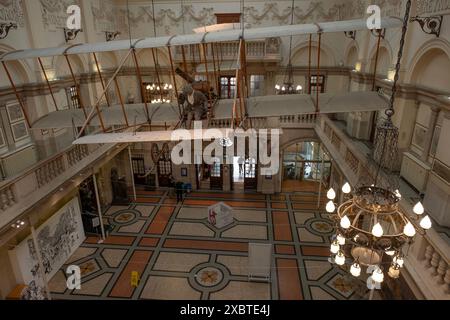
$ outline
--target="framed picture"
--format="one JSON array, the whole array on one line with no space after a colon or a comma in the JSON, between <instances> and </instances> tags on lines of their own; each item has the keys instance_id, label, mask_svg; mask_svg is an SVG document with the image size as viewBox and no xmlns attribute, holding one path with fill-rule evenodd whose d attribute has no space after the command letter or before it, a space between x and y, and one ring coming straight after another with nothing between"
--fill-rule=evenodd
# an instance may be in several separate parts
<instances>
[{"instance_id":1,"label":"framed picture","mask_svg":"<svg viewBox=\"0 0 450 320\"><path fill-rule=\"evenodd\" d=\"M2 147L6 145L6 143L4 137L3 130L0 126L0 147Z\"/></svg>"},{"instance_id":2,"label":"framed picture","mask_svg":"<svg viewBox=\"0 0 450 320\"><path fill-rule=\"evenodd\" d=\"M11 127L13 135L15 141L19 141L29 136L28 131L25 121L21 121L13 124L11 124Z\"/></svg>"},{"instance_id":3,"label":"framed picture","mask_svg":"<svg viewBox=\"0 0 450 320\"><path fill-rule=\"evenodd\" d=\"M8 116L10 123L14 123L18 121L24 120L24 116L20 106L19 104L11 104L6 106Z\"/></svg>"},{"instance_id":4,"label":"framed picture","mask_svg":"<svg viewBox=\"0 0 450 320\"><path fill-rule=\"evenodd\" d=\"M187 168L181 168L181 176L183 177L187 177L188 175L188 173Z\"/></svg>"}]
</instances>

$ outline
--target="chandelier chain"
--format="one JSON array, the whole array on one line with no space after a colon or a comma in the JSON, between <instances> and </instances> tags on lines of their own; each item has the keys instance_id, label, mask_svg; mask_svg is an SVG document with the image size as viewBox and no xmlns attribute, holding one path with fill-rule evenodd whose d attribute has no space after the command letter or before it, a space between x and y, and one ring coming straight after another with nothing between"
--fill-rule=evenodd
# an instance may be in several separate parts
<instances>
[{"instance_id":1,"label":"chandelier chain","mask_svg":"<svg viewBox=\"0 0 450 320\"><path fill-rule=\"evenodd\" d=\"M391 119L395 112L394 107L395 98L397 90L397 84L399 79L399 75L403 53L406 36L408 28L409 19L411 7L411 0L408 0L406 4L406 9L404 18L403 22L402 33L400 43L400 47L398 52L398 56L396 66L394 79L392 89L392 93L390 98L390 102L388 110L386 110L386 114L388 118L388 122L391 122Z\"/></svg>"}]
</instances>

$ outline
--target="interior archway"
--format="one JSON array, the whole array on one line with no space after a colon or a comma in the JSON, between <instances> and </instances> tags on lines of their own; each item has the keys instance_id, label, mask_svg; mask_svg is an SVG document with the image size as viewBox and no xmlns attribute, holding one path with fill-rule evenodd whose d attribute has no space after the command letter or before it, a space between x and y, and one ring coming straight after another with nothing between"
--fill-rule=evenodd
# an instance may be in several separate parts
<instances>
[{"instance_id":1,"label":"interior archway","mask_svg":"<svg viewBox=\"0 0 450 320\"><path fill-rule=\"evenodd\" d=\"M448 83L450 83L450 75L448 71L450 68L450 58L444 51L438 48L433 48L423 54L415 65L411 77L411 83L415 85L424 87L431 88L445 92L449 92L450 90Z\"/></svg>"},{"instance_id":2,"label":"interior archway","mask_svg":"<svg viewBox=\"0 0 450 320\"><path fill-rule=\"evenodd\" d=\"M355 66L358 61L358 50L356 46L352 46L348 52L348 53L346 57L345 65L352 68L355 68Z\"/></svg>"},{"instance_id":3,"label":"interior archway","mask_svg":"<svg viewBox=\"0 0 450 320\"><path fill-rule=\"evenodd\" d=\"M319 189L320 181L328 183L331 170L331 164L330 159L327 154L322 151L319 141L299 141L286 146L282 149L282 190L285 192L289 192L293 190L310 191L316 191Z\"/></svg>"}]
</instances>

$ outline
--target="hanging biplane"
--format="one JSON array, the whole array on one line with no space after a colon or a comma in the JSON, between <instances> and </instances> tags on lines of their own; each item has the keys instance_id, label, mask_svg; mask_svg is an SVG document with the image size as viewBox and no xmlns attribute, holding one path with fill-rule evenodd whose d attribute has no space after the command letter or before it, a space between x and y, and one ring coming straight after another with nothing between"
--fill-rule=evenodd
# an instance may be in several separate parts
<instances>
[{"instance_id":1,"label":"hanging biplane","mask_svg":"<svg viewBox=\"0 0 450 320\"><path fill-rule=\"evenodd\" d=\"M222 31L129 40L112 41L103 43L81 44L55 48L20 50L6 53L0 58L8 74L6 62L22 59L39 59L43 57L93 54L97 64L95 53L127 50L111 79L103 87L103 92L94 105L74 110L61 110L49 113L29 126L33 129L48 129L80 127L75 144L108 143L159 141L170 141L171 131L160 131L109 133L105 129L114 126L131 127L143 124L162 125L169 123L180 123L182 117L181 108L176 100L168 104L150 103L123 104L100 107L100 103L111 85L116 81L116 77L129 57L133 56L136 67L136 76L141 77L135 50L144 49L168 48L174 83L176 74L171 55L171 49L178 46L197 45L204 50L206 44L234 41L239 42L238 60L236 66L237 79L241 78L244 83L246 78L241 76L245 67L245 41L275 37L281 37L367 30L366 19L285 26L230 30ZM232 123L257 117L271 117L307 114L351 112L365 112L383 110L387 108L388 101L378 93L373 91L363 92L329 93L280 95L251 97L217 100L210 115L214 119L232 119ZM395 17L388 17L381 20L381 29L398 28L402 26L402 20ZM103 133L82 136L87 126L98 126L103 129ZM208 78L208 64L205 60L204 66ZM16 90L16 94L24 112L25 109ZM72 71L73 80L77 81ZM97 68L101 78L101 70ZM47 80L50 91L50 84Z\"/></svg>"}]
</instances>

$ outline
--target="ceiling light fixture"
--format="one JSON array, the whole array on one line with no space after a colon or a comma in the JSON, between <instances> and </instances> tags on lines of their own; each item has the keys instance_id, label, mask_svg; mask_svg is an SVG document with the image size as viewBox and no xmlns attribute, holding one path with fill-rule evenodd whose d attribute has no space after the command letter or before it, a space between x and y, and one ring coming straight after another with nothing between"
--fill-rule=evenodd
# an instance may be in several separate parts
<instances>
[{"instance_id":1,"label":"ceiling light fixture","mask_svg":"<svg viewBox=\"0 0 450 320\"><path fill-rule=\"evenodd\" d=\"M276 84L275 86L276 94L280 95L281 94L299 94L303 93L303 89L302 85L298 84L294 84L293 68L292 63L292 36L290 36L289 53L289 60L287 65L285 78L283 84ZM294 0L293 0L291 10L291 25L295 24L294 23L294 11L295 9L294 4Z\"/></svg>"},{"instance_id":2,"label":"ceiling light fixture","mask_svg":"<svg viewBox=\"0 0 450 320\"><path fill-rule=\"evenodd\" d=\"M15 229L19 229L25 225L25 222L22 220L17 220L16 222L11 225L11 227Z\"/></svg>"}]
</instances>

